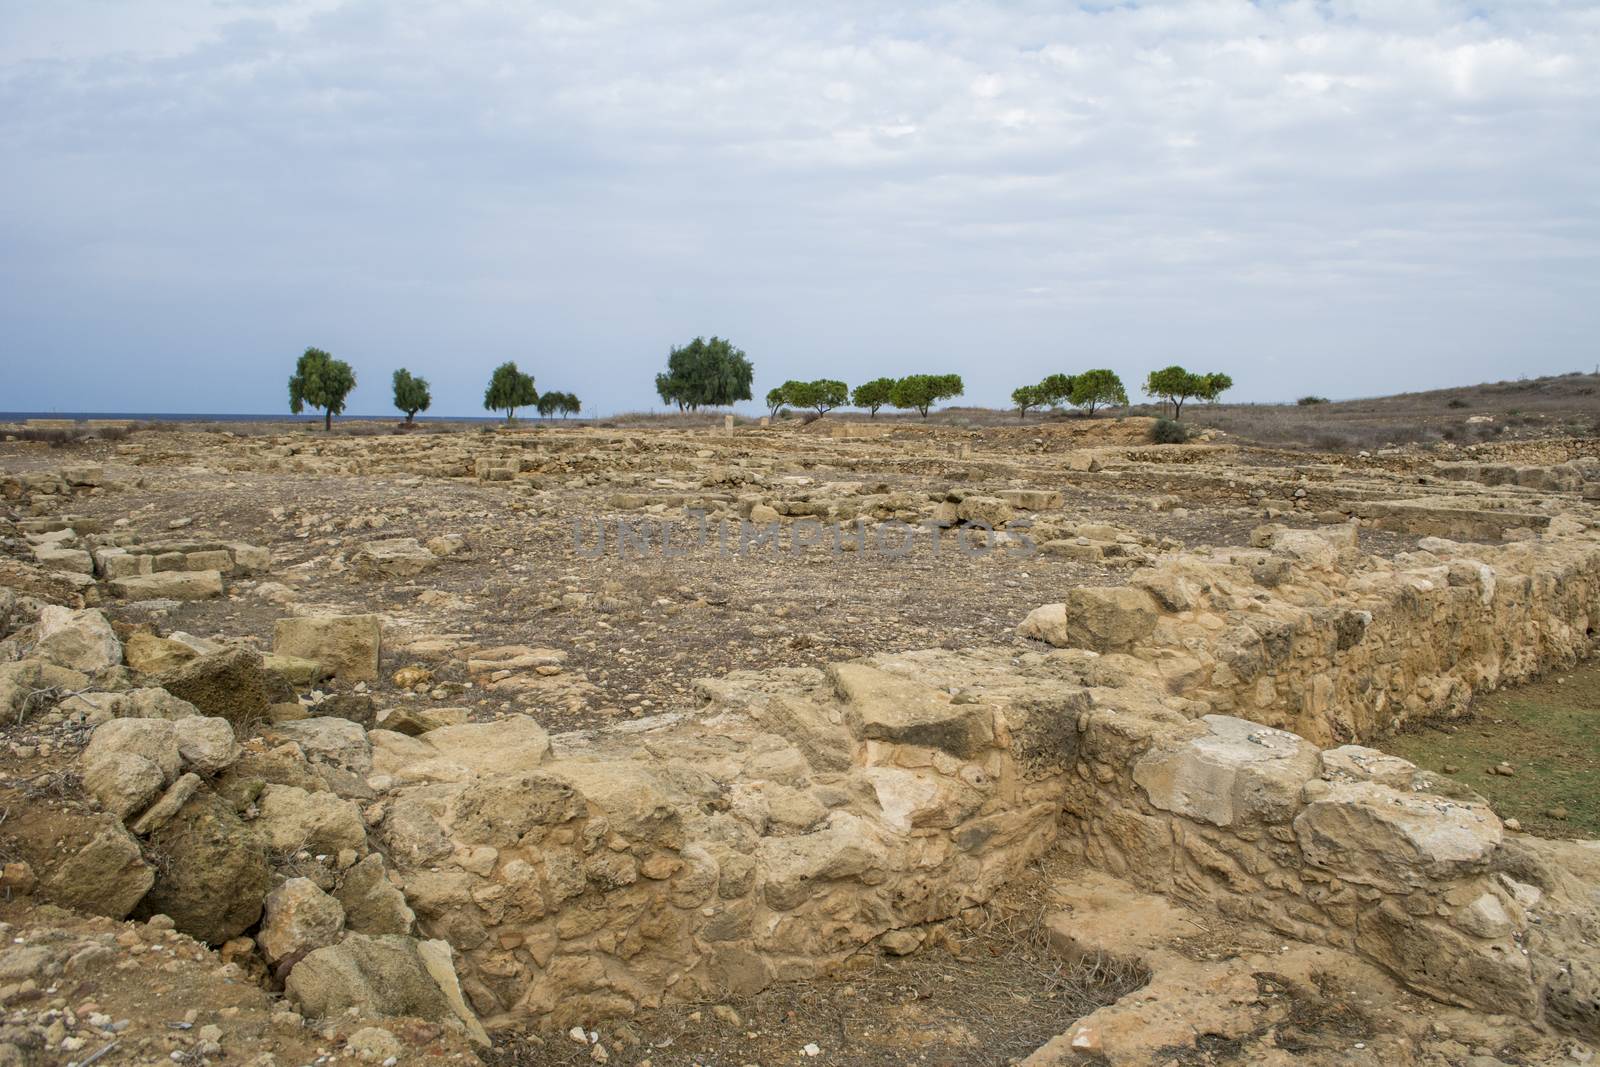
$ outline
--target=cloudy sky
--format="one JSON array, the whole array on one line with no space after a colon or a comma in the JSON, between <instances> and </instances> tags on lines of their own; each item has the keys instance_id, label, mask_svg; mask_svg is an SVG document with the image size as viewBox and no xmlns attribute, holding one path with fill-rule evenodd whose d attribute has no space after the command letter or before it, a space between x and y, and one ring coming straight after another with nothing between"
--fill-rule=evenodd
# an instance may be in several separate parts
<instances>
[{"instance_id":1,"label":"cloudy sky","mask_svg":"<svg viewBox=\"0 0 1600 1067\"><path fill-rule=\"evenodd\" d=\"M1600 5L1585 2L1453 3L1440 0L1143 3L601 2L342 0L0 0L0 410L283 412L292 361L307 344L325 347L357 368L353 414L390 411L389 373L401 365L432 380L436 414L478 414L489 370L507 358L601 412L659 407L651 382L672 344L715 332L751 354L758 395L785 378L959 371L971 402L1002 404L1011 388L1051 372L1110 365L1130 383L1168 362L1232 373L1240 400L1355 396L1595 367L1600 348Z\"/></svg>"}]
</instances>

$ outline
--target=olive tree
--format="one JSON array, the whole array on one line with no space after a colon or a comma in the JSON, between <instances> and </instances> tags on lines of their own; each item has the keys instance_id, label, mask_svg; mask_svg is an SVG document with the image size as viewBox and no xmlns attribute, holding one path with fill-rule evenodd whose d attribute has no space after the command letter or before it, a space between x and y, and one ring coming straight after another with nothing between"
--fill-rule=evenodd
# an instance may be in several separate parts
<instances>
[{"instance_id":1,"label":"olive tree","mask_svg":"<svg viewBox=\"0 0 1600 1067\"><path fill-rule=\"evenodd\" d=\"M395 407L406 415L406 425L413 425L415 415L420 411L426 411L431 405L431 393L429 384L426 379L412 376L406 368L394 370L392 381Z\"/></svg>"},{"instance_id":2,"label":"olive tree","mask_svg":"<svg viewBox=\"0 0 1600 1067\"><path fill-rule=\"evenodd\" d=\"M753 366L743 351L724 339L714 336L708 340L699 336L687 345L673 347L669 354L667 370L656 376L656 389L664 403L676 403L680 411L731 405L741 400L750 400Z\"/></svg>"},{"instance_id":3,"label":"olive tree","mask_svg":"<svg viewBox=\"0 0 1600 1067\"><path fill-rule=\"evenodd\" d=\"M1127 395L1119 376L1112 369L1089 369L1075 376L1069 400L1072 404L1085 409L1088 416L1092 418L1097 407L1102 405L1127 404Z\"/></svg>"},{"instance_id":4,"label":"olive tree","mask_svg":"<svg viewBox=\"0 0 1600 1067\"><path fill-rule=\"evenodd\" d=\"M355 373L347 362L335 359L326 351L309 346L299 359L288 383L291 412L300 415L306 406L323 410L325 415L325 430L331 431L331 417L344 411L346 398L356 385Z\"/></svg>"},{"instance_id":5,"label":"olive tree","mask_svg":"<svg viewBox=\"0 0 1600 1067\"><path fill-rule=\"evenodd\" d=\"M1019 419L1024 419L1028 410L1032 408L1037 408L1046 402L1041 388L1038 384L1019 387L1012 392L1011 399L1019 414Z\"/></svg>"},{"instance_id":6,"label":"olive tree","mask_svg":"<svg viewBox=\"0 0 1600 1067\"><path fill-rule=\"evenodd\" d=\"M964 388L961 377L955 374L919 374L905 377L896 382L889 402L898 409L916 409L922 417L926 418L932 406L940 400L954 398L963 394Z\"/></svg>"},{"instance_id":7,"label":"olive tree","mask_svg":"<svg viewBox=\"0 0 1600 1067\"><path fill-rule=\"evenodd\" d=\"M491 411L504 412L508 423L513 422L517 408L536 404L538 399L533 376L519 371L514 361L507 361L495 369L484 395L484 408Z\"/></svg>"},{"instance_id":8,"label":"olive tree","mask_svg":"<svg viewBox=\"0 0 1600 1067\"><path fill-rule=\"evenodd\" d=\"M839 380L820 379L808 382L789 380L779 387L783 402L798 407L807 407L815 409L819 417L828 411L848 401L849 391L847 384Z\"/></svg>"},{"instance_id":9,"label":"olive tree","mask_svg":"<svg viewBox=\"0 0 1600 1067\"><path fill-rule=\"evenodd\" d=\"M896 382L894 378L881 377L862 384L856 387L851 396L851 404L856 407L869 409L869 418L875 418L876 412L885 404L890 402L892 392Z\"/></svg>"}]
</instances>

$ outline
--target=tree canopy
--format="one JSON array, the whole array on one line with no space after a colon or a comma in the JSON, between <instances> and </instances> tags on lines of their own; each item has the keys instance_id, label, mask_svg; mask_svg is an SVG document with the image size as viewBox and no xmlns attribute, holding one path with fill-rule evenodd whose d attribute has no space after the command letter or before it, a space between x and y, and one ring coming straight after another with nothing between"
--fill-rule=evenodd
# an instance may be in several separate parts
<instances>
[{"instance_id":1,"label":"tree canopy","mask_svg":"<svg viewBox=\"0 0 1600 1067\"><path fill-rule=\"evenodd\" d=\"M893 378L881 377L857 386L852 393L850 402L855 407L869 409L869 418L874 418L880 407L889 402L896 382Z\"/></svg>"},{"instance_id":2,"label":"tree canopy","mask_svg":"<svg viewBox=\"0 0 1600 1067\"><path fill-rule=\"evenodd\" d=\"M563 417L581 411L581 403L578 397L569 392L551 390L540 394L536 406L540 415L547 418L559 412Z\"/></svg>"},{"instance_id":3,"label":"tree canopy","mask_svg":"<svg viewBox=\"0 0 1600 1067\"><path fill-rule=\"evenodd\" d=\"M1011 395L1011 399L1019 414L1019 419L1025 418L1027 411L1040 406L1046 402L1041 385L1030 385L1016 388Z\"/></svg>"},{"instance_id":4,"label":"tree canopy","mask_svg":"<svg viewBox=\"0 0 1600 1067\"><path fill-rule=\"evenodd\" d=\"M1128 400L1124 386L1118 375L1113 370L1101 368L1083 371L1073 378L1073 385L1069 398L1070 402L1077 407L1085 408L1088 416L1093 417L1096 408L1102 405L1127 404Z\"/></svg>"},{"instance_id":5,"label":"tree canopy","mask_svg":"<svg viewBox=\"0 0 1600 1067\"><path fill-rule=\"evenodd\" d=\"M426 379L412 376L406 368L394 370L392 381L395 408L406 414L406 421L408 425L412 423L417 412L427 410L431 404L431 393L429 384Z\"/></svg>"},{"instance_id":6,"label":"tree canopy","mask_svg":"<svg viewBox=\"0 0 1600 1067\"><path fill-rule=\"evenodd\" d=\"M1069 401L1075 385L1075 376L1060 373L1053 373L1045 377L1036 387L1041 405L1057 407Z\"/></svg>"},{"instance_id":7,"label":"tree canopy","mask_svg":"<svg viewBox=\"0 0 1600 1067\"><path fill-rule=\"evenodd\" d=\"M1181 409L1185 400L1193 398L1215 401L1221 393L1233 385L1231 377L1219 372L1200 374L1190 372L1177 364L1149 373L1143 391L1148 395L1155 396L1173 404L1175 419L1181 418Z\"/></svg>"},{"instance_id":8,"label":"tree canopy","mask_svg":"<svg viewBox=\"0 0 1600 1067\"><path fill-rule=\"evenodd\" d=\"M486 389L484 397L484 408L491 411L504 412L508 422L514 421L516 408L535 404L538 399L533 376L520 372L514 361L507 361L496 368Z\"/></svg>"},{"instance_id":9,"label":"tree canopy","mask_svg":"<svg viewBox=\"0 0 1600 1067\"><path fill-rule=\"evenodd\" d=\"M326 351L313 347L308 347L297 362L296 368L288 383L291 412L299 415L307 405L325 412L325 430L331 430L331 417L344 411L346 398L356 385L356 377L350 365L344 361L335 359Z\"/></svg>"},{"instance_id":10,"label":"tree canopy","mask_svg":"<svg viewBox=\"0 0 1600 1067\"><path fill-rule=\"evenodd\" d=\"M925 419L932 406L940 400L957 397L963 394L964 386L961 377L955 374L918 374L908 376L896 382L891 392L890 403L896 408L917 410Z\"/></svg>"},{"instance_id":11,"label":"tree canopy","mask_svg":"<svg viewBox=\"0 0 1600 1067\"><path fill-rule=\"evenodd\" d=\"M806 382L791 379L778 388L782 402L798 407L807 407L815 409L819 417L833 408L848 402L850 389L843 381L822 379Z\"/></svg>"},{"instance_id":12,"label":"tree canopy","mask_svg":"<svg viewBox=\"0 0 1600 1067\"><path fill-rule=\"evenodd\" d=\"M713 336L708 340L699 336L687 345L670 349L667 370L656 375L656 389L663 402L676 404L680 411L731 405L741 400L751 400L753 366L743 351L733 346L728 340Z\"/></svg>"}]
</instances>

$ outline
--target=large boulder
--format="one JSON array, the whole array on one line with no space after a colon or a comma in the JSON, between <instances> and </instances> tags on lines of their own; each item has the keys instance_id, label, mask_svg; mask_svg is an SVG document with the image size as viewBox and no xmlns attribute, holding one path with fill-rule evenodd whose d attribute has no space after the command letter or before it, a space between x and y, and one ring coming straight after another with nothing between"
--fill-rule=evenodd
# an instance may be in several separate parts
<instances>
[{"instance_id":1,"label":"large boulder","mask_svg":"<svg viewBox=\"0 0 1600 1067\"><path fill-rule=\"evenodd\" d=\"M1255 822L1286 823L1299 807L1301 788L1321 771L1318 748L1297 735L1229 716L1209 715L1202 718L1208 732L1180 744L1154 747L1134 764L1133 777L1156 808L1188 818L1226 827Z\"/></svg>"},{"instance_id":2,"label":"large boulder","mask_svg":"<svg viewBox=\"0 0 1600 1067\"><path fill-rule=\"evenodd\" d=\"M158 676L155 680L159 686L195 706L204 715L224 718L238 728L248 728L264 719L273 694L259 653L243 648L232 648L198 657Z\"/></svg>"},{"instance_id":3,"label":"large boulder","mask_svg":"<svg viewBox=\"0 0 1600 1067\"><path fill-rule=\"evenodd\" d=\"M233 726L225 718L193 716L177 720L173 724L184 769L204 774L213 774L226 768L238 759L241 750L236 740Z\"/></svg>"},{"instance_id":4,"label":"large boulder","mask_svg":"<svg viewBox=\"0 0 1600 1067\"><path fill-rule=\"evenodd\" d=\"M41 609L37 625L34 654L59 666L87 673L92 673L120 664L123 656L122 646L103 613L95 609L76 611L54 605L46 605Z\"/></svg>"},{"instance_id":5,"label":"large boulder","mask_svg":"<svg viewBox=\"0 0 1600 1067\"><path fill-rule=\"evenodd\" d=\"M460 997L447 943L432 942L425 956L423 943L407 936L350 934L338 944L318 949L305 956L286 978L286 995L308 1016L327 1019L350 1011L363 1016L413 1016L436 1022L457 1020L479 1044L488 1044L486 1033Z\"/></svg>"},{"instance_id":6,"label":"large boulder","mask_svg":"<svg viewBox=\"0 0 1600 1067\"><path fill-rule=\"evenodd\" d=\"M334 894L344 909L346 928L355 932L371 934L409 934L414 930L415 918L402 890L389 880L382 854L372 853L345 872Z\"/></svg>"},{"instance_id":7,"label":"large boulder","mask_svg":"<svg viewBox=\"0 0 1600 1067\"><path fill-rule=\"evenodd\" d=\"M272 741L289 741L298 745L312 761L340 766L363 776L372 770L373 754L367 733L360 724L343 718L318 716L278 723L265 733Z\"/></svg>"},{"instance_id":8,"label":"large boulder","mask_svg":"<svg viewBox=\"0 0 1600 1067\"><path fill-rule=\"evenodd\" d=\"M130 635L124 646L124 655L128 666L135 671L144 674L159 674L173 669L197 657L198 653L192 648L180 642L141 631Z\"/></svg>"},{"instance_id":9,"label":"large boulder","mask_svg":"<svg viewBox=\"0 0 1600 1067\"><path fill-rule=\"evenodd\" d=\"M103 810L123 820L141 811L159 796L165 784L161 768L145 756L124 752L110 752L84 764L81 777L85 789L98 803Z\"/></svg>"},{"instance_id":10,"label":"large boulder","mask_svg":"<svg viewBox=\"0 0 1600 1067\"><path fill-rule=\"evenodd\" d=\"M339 901L325 893L307 877L290 878L267 895L260 929L255 940L269 964L286 970L310 952L337 942L345 926L345 911Z\"/></svg>"},{"instance_id":11,"label":"large boulder","mask_svg":"<svg viewBox=\"0 0 1600 1067\"><path fill-rule=\"evenodd\" d=\"M364 615L299 617L278 619L274 628L273 652L278 655L313 660L330 670L341 681L348 683L378 680L381 645L381 623L378 615Z\"/></svg>"},{"instance_id":12,"label":"large boulder","mask_svg":"<svg viewBox=\"0 0 1600 1067\"><path fill-rule=\"evenodd\" d=\"M181 932L216 946L239 935L258 921L271 878L267 847L260 834L239 819L230 804L207 790L193 795L177 813L149 836L151 852L161 858L159 879L139 905L141 915L167 914Z\"/></svg>"},{"instance_id":13,"label":"large boulder","mask_svg":"<svg viewBox=\"0 0 1600 1067\"><path fill-rule=\"evenodd\" d=\"M993 711L988 705L953 702L945 693L914 680L879 670L865 663L837 663L828 669L838 695L846 704L845 720L857 739L937 748L964 759L974 758L994 744Z\"/></svg>"},{"instance_id":14,"label":"large boulder","mask_svg":"<svg viewBox=\"0 0 1600 1067\"><path fill-rule=\"evenodd\" d=\"M1403 791L1373 782L1335 782L1316 790L1294 822L1295 834L1307 862L1351 882L1399 893L1485 869L1503 837L1501 822L1486 805L1459 801L1432 794Z\"/></svg>"},{"instance_id":15,"label":"large boulder","mask_svg":"<svg viewBox=\"0 0 1600 1067\"><path fill-rule=\"evenodd\" d=\"M312 792L289 785L266 785L257 801L259 814L257 824L274 852L291 854L302 850L316 854L333 855L347 848L362 852L366 851L366 830L360 809L354 802L345 800L330 792Z\"/></svg>"},{"instance_id":16,"label":"large boulder","mask_svg":"<svg viewBox=\"0 0 1600 1067\"><path fill-rule=\"evenodd\" d=\"M1018 628L1020 636L1044 641L1057 647L1083 648L1099 652L1125 651L1149 637L1155 629L1159 613L1154 598L1142 588L1121 587L1081 587L1070 590L1064 603L1045 605L1032 611Z\"/></svg>"},{"instance_id":17,"label":"large boulder","mask_svg":"<svg viewBox=\"0 0 1600 1067\"><path fill-rule=\"evenodd\" d=\"M173 722L164 719L116 718L97 726L82 754L82 763L87 768L116 756L134 756L147 760L159 770L163 784L171 782L180 771L182 760L176 729Z\"/></svg>"},{"instance_id":18,"label":"large boulder","mask_svg":"<svg viewBox=\"0 0 1600 1067\"><path fill-rule=\"evenodd\" d=\"M45 882L41 891L46 898L62 906L119 920L126 918L151 888L155 880L154 870L145 860L138 843L120 822L107 824L82 848L65 859Z\"/></svg>"}]
</instances>

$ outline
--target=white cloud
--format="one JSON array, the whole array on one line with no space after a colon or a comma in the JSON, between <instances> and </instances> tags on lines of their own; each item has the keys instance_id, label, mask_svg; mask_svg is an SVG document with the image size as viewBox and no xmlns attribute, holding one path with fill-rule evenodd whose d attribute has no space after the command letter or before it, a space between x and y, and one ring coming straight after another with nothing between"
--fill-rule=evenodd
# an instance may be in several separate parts
<instances>
[{"instance_id":1,"label":"white cloud","mask_svg":"<svg viewBox=\"0 0 1600 1067\"><path fill-rule=\"evenodd\" d=\"M54 356L28 370L15 405L278 408L286 362L306 343L348 354L372 384L401 362L433 377L442 406L468 411L489 365L514 355L602 409L648 405L651 375L670 344L698 332L730 334L757 358L758 382L823 371L848 377L929 367L965 370L973 398L999 402L1015 383L1092 360L1134 374L1178 358L1230 370L1245 397L1359 393L1578 366L1588 360L1599 316L1600 13L1583 5L1207 1L1094 8L1024 3L750 5L723 2L527 5L515 2L56 3L0 15L0 312L15 337ZM120 380L124 368L161 360L228 373ZM356 394L360 410L383 411L387 399L376 384Z\"/></svg>"}]
</instances>

